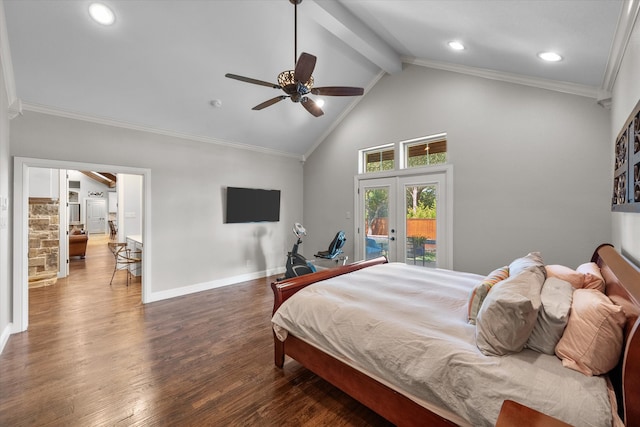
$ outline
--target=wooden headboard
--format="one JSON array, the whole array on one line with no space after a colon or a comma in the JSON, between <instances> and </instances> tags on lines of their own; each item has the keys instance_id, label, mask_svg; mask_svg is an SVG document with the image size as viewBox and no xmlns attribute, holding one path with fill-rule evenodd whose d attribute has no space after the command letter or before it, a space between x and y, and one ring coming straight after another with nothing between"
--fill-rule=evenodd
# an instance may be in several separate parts
<instances>
[{"instance_id":1,"label":"wooden headboard","mask_svg":"<svg viewBox=\"0 0 640 427\"><path fill-rule=\"evenodd\" d=\"M606 294L617 304L622 306L627 318L624 333L625 340L623 350L619 364L609 375L615 389L618 400L619 411L627 427L640 427L640 421L640 304L640 271L609 244L602 244L595 250L592 259L600 268L606 283Z\"/></svg>"}]
</instances>

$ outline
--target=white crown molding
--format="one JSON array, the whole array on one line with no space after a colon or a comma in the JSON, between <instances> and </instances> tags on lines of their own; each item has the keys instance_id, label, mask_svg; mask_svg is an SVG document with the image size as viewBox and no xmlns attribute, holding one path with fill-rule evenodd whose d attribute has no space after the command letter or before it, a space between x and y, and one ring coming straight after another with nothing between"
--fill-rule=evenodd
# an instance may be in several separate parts
<instances>
[{"instance_id":1,"label":"white crown molding","mask_svg":"<svg viewBox=\"0 0 640 427\"><path fill-rule=\"evenodd\" d=\"M13 105L17 99L15 81L8 37L7 28L4 10L4 4L3 0L0 0L0 61L4 78L8 103L8 105Z\"/></svg>"},{"instance_id":2,"label":"white crown molding","mask_svg":"<svg viewBox=\"0 0 640 427\"><path fill-rule=\"evenodd\" d=\"M636 21L640 10L640 0L626 0L623 6L610 52L604 77L602 86L606 91L611 92L615 83L618 73Z\"/></svg>"},{"instance_id":3,"label":"white crown molding","mask_svg":"<svg viewBox=\"0 0 640 427\"><path fill-rule=\"evenodd\" d=\"M14 102L9 105L8 109L9 119L11 120L18 116L23 114L22 107L22 103L21 101L18 97Z\"/></svg>"},{"instance_id":4,"label":"white crown molding","mask_svg":"<svg viewBox=\"0 0 640 427\"><path fill-rule=\"evenodd\" d=\"M277 156L293 158L301 161L303 156L294 154L250 145L241 143L226 141L214 138L195 135L187 134L130 123L107 118L92 116L27 102L22 102L22 110L78 120L104 125L145 132L188 140L207 143L273 155Z\"/></svg>"},{"instance_id":5,"label":"white crown molding","mask_svg":"<svg viewBox=\"0 0 640 427\"><path fill-rule=\"evenodd\" d=\"M507 82L576 95L597 99L605 98L611 95L601 89L589 86L565 82L536 78L515 74L449 63L440 62L407 57L401 59L406 63L420 66L465 74L483 78Z\"/></svg>"}]
</instances>

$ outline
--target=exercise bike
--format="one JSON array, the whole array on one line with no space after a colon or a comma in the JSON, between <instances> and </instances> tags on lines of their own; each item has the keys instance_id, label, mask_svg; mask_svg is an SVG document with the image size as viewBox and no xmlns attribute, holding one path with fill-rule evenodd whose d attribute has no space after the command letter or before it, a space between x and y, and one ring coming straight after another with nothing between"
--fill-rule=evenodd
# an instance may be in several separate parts
<instances>
[{"instance_id":1,"label":"exercise bike","mask_svg":"<svg viewBox=\"0 0 640 427\"><path fill-rule=\"evenodd\" d=\"M292 250L288 252L286 266L285 276L280 280L292 278L315 272L316 270L314 265L307 261L305 257L298 253L298 248L302 241L302 236L306 236L306 229L299 223L294 223L293 232L296 236L297 239L293 246Z\"/></svg>"}]
</instances>

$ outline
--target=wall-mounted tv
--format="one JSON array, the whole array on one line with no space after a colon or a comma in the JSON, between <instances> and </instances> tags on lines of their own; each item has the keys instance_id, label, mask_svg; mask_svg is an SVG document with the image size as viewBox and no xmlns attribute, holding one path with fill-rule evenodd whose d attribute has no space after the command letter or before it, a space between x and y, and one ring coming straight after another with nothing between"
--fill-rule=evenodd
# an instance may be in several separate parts
<instances>
[{"instance_id":1,"label":"wall-mounted tv","mask_svg":"<svg viewBox=\"0 0 640 427\"><path fill-rule=\"evenodd\" d=\"M226 223L274 222L280 221L280 190L270 190L249 188L227 187L226 192Z\"/></svg>"}]
</instances>

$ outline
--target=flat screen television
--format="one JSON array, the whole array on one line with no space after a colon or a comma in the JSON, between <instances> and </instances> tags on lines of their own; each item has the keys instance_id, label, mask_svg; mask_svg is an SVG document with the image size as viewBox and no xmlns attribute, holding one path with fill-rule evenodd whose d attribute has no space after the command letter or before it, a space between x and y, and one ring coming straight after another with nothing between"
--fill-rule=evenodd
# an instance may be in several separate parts
<instances>
[{"instance_id":1,"label":"flat screen television","mask_svg":"<svg viewBox=\"0 0 640 427\"><path fill-rule=\"evenodd\" d=\"M227 187L226 194L226 223L274 222L279 221L280 215L280 190L270 190L249 188Z\"/></svg>"}]
</instances>

